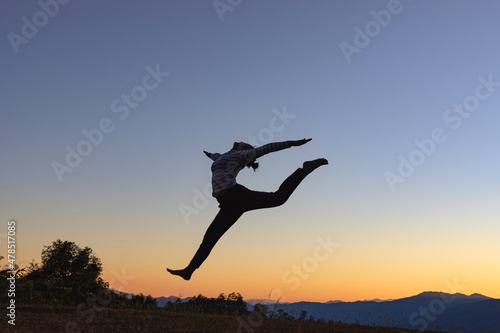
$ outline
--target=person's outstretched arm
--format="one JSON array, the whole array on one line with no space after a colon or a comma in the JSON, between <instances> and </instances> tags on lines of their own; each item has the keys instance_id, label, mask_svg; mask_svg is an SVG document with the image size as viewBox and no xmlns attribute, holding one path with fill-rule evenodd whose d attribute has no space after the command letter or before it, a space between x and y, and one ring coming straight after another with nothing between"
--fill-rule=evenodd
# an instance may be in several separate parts
<instances>
[{"instance_id":1,"label":"person's outstretched arm","mask_svg":"<svg viewBox=\"0 0 500 333\"><path fill-rule=\"evenodd\" d=\"M219 153L210 153L206 151L203 151L207 157L208 157L214 161L222 154Z\"/></svg>"},{"instance_id":2,"label":"person's outstretched arm","mask_svg":"<svg viewBox=\"0 0 500 333\"><path fill-rule=\"evenodd\" d=\"M312 140L313 139L302 139L300 140L292 140L280 142L275 142L271 143L252 149L242 151L241 153L244 159L248 161L254 160L264 155L269 153L278 151L289 148L295 146L300 146Z\"/></svg>"}]
</instances>

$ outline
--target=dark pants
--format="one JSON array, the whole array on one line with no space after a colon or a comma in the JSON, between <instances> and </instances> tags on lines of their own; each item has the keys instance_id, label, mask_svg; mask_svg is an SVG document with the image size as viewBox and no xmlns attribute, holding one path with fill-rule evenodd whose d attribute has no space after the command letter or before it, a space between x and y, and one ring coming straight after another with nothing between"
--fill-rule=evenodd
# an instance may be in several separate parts
<instances>
[{"instance_id":1,"label":"dark pants","mask_svg":"<svg viewBox=\"0 0 500 333\"><path fill-rule=\"evenodd\" d=\"M220 210L207 230L200 246L189 265L191 268L196 269L204 262L217 242L221 237L238 219L245 212L257 209L276 207L284 204L302 180L306 177L307 173L303 170L299 168L283 182L276 192L263 192L253 191L243 186L238 184L229 189L219 197L217 199L220 204Z\"/></svg>"}]
</instances>

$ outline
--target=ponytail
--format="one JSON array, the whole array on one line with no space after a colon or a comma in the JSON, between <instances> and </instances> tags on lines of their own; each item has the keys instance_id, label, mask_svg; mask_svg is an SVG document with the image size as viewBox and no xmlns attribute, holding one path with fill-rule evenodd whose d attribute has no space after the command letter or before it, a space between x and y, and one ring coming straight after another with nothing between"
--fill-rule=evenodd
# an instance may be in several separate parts
<instances>
[{"instance_id":1,"label":"ponytail","mask_svg":"<svg viewBox=\"0 0 500 333\"><path fill-rule=\"evenodd\" d=\"M249 168L251 167L252 169L253 167L254 173L259 166L259 163L255 161L254 161L247 163L246 167L247 166Z\"/></svg>"}]
</instances>

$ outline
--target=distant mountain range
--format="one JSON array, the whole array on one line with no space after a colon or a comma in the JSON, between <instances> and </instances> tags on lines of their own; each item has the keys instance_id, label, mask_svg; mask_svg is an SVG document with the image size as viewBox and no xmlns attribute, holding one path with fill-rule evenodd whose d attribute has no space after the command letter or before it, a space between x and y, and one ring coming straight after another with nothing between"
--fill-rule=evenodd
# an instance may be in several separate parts
<instances>
[{"instance_id":1,"label":"distant mountain range","mask_svg":"<svg viewBox=\"0 0 500 333\"><path fill-rule=\"evenodd\" d=\"M466 332L470 333L477 332L500 332L500 299L494 299L478 294L467 296L459 293L451 294L436 292L425 292L415 296L395 300L385 301L375 300L371 301L341 302L337 301L324 303L310 302L301 302L285 304L268 305L268 309L276 311L282 310L295 317L299 317L302 311L307 311L307 316L312 315L316 319L332 320L347 323L358 323L364 325L391 326L418 329L438 329L450 332Z\"/></svg>"},{"instance_id":2,"label":"distant mountain range","mask_svg":"<svg viewBox=\"0 0 500 333\"><path fill-rule=\"evenodd\" d=\"M159 297L155 298L157 302L158 306L162 307L166 306L168 302L175 303L179 298L181 301L182 302L186 302L192 299L193 299L193 297L189 297L180 299L180 298L175 296L172 296L168 297Z\"/></svg>"},{"instance_id":3,"label":"distant mountain range","mask_svg":"<svg viewBox=\"0 0 500 333\"><path fill-rule=\"evenodd\" d=\"M495 299L479 294L466 295L458 293L452 294L437 292L424 292L415 296L393 300L377 300L351 302L331 301L323 303L315 302L277 303L275 301L254 299L246 301L249 310L251 311L257 303L265 304L270 311L278 312L280 310L298 318L304 310L308 318L311 314L315 319L331 320L336 322L355 323L365 325L388 326L417 329L437 329L449 332L486 333L495 332L500 333L500 299ZM172 296L155 298L159 306L164 306L169 302L175 302L179 297ZM192 297L181 299L183 303L193 298Z\"/></svg>"}]
</instances>

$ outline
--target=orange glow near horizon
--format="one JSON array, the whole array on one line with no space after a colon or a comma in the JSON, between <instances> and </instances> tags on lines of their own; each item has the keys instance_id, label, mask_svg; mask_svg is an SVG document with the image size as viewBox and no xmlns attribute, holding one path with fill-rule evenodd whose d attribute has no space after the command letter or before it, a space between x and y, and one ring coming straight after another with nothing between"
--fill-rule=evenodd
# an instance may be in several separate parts
<instances>
[{"instance_id":1,"label":"orange glow near horizon","mask_svg":"<svg viewBox=\"0 0 500 333\"><path fill-rule=\"evenodd\" d=\"M263 228L267 220L259 220L259 213L245 219L220 240L208 259L189 281L185 281L166 272L166 267L181 268L187 264L197 248L207 223L190 226L179 225L186 230L176 239L169 239L169 243L163 242L164 235L162 230L146 239L138 239L134 228L122 228L112 244L108 235L113 234L113 227L100 226L101 234L88 233L88 225L74 226L70 230L61 228L58 235L44 235L40 238L33 228L29 234L20 225L19 232L24 234L19 247L19 263L40 262L40 254L44 246L49 245L58 238L73 241L81 246L89 246L103 262L103 278L114 288L124 292L150 294L155 297L170 296L188 297L200 294L210 297L216 297L221 293L239 292L245 299L278 299L282 302L313 301L324 302L332 300L353 301L369 299L394 299L412 296L425 291L459 292L467 295L478 293L495 298L500 298L498 279L500 275L500 253L494 233L480 237L469 234L467 243L458 242L464 232L458 228L453 232L432 234L421 232L399 232L411 234L413 238L403 239L394 230L373 238L373 231L369 229L364 232L350 233L340 229L324 232L324 224L331 230L330 224L317 223L317 228L308 228L308 235L300 234L304 227L290 219L284 221L276 220L267 234L260 234L258 230ZM320 247L319 239L327 240L329 233L338 246L329 253ZM288 223L288 229L278 231L278 226Z\"/></svg>"},{"instance_id":2,"label":"orange glow near horizon","mask_svg":"<svg viewBox=\"0 0 500 333\"><path fill-rule=\"evenodd\" d=\"M166 272L167 265L156 260L148 260L134 266L128 266L122 261L126 276L134 276L123 288L114 287L125 292L149 294L155 297L164 296L173 296L186 297L202 294L208 297L216 297L221 293L239 292L245 299L278 299L282 302L312 301L323 302L332 300L353 301L372 299L394 299L408 297L427 291L470 294L478 293L495 298L500 297L500 293L495 276L500 276L500 269L495 269L495 274L491 274L491 268L485 262L499 259L485 258L483 262L479 262L472 256L468 257L465 252L460 252L458 248L448 249L449 244L445 244L440 255L433 255L433 249L417 248L408 248L400 252L381 246L377 249L370 249L371 244L367 244L363 247L338 248L338 253L334 253L324 261L314 264L312 260L315 244L308 250L297 251L308 254L275 262L273 257L264 262L265 253L236 249L231 253L223 253L226 243L212 253L212 257L195 273L190 281L185 281ZM105 280L111 281L121 269L119 265L112 269L105 269L104 274ZM237 260L243 253L246 257L244 262ZM456 253L453 258L449 253ZM432 255L433 261L428 260Z\"/></svg>"},{"instance_id":3,"label":"orange glow near horizon","mask_svg":"<svg viewBox=\"0 0 500 333\"><path fill-rule=\"evenodd\" d=\"M468 295L475 293L479 293L489 297L499 298L498 287L492 279L482 287L470 283L469 277L457 278L442 278L432 283L430 278L420 280L417 276L410 280L407 276L391 274L390 278L378 273L368 280L355 271L342 275L338 275L333 279L327 274L317 273L314 277L302 282L298 290L291 290L290 285L281 283L280 278L261 279L256 284L252 277L246 277L238 274L220 277L210 272L200 273L190 281L185 281L179 278L174 280L167 272L140 271L142 272L128 271L123 274L117 270L104 272L104 280L114 282L109 286L121 291L136 294L141 293L155 297L166 296L188 297L200 294L209 297L216 297L221 293L228 294L232 292L240 293L246 299L270 299L282 302L297 302L301 301L324 302L333 300L350 301L377 299L395 299L413 296L426 291L435 291L449 293L460 293ZM133 279L128 280L122 279L126 277ZM402 285L401 280L407 282Z\"/></svg>"}]
</instances>

